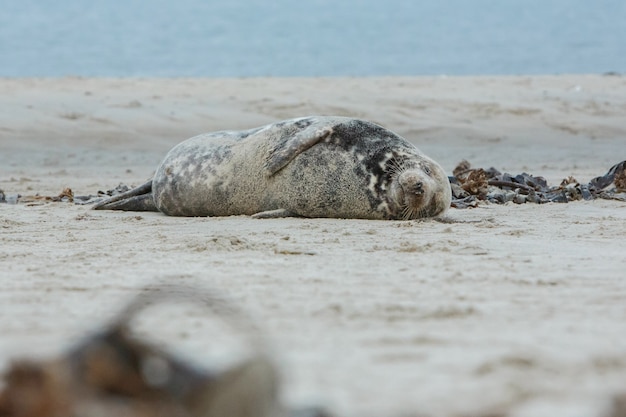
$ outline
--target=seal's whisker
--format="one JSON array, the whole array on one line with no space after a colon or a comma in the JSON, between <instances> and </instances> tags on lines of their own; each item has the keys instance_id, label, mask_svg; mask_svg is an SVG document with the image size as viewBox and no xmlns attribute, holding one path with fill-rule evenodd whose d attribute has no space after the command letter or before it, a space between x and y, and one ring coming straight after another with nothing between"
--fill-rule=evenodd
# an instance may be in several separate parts
<instances>
[{"instance_id":1,"label":"seal's whisker","mask_svg":"<svg viewBox=\"0 0 626 417\"><path fill-rule=\"evenodd\" d=\"M413 218L414 213L415 209L409 205L405 205L403 210L402 212L402 216L403 220L409 220Z\"/></svg>"},{"instance_id":2,"label":"seal's whisker","mask_svg":"<svg viewBox=\"0 0 626 417\"><path fill-rule=\"evenodd\" d=\"M388 171L389 175L391 178L395 178L401 174L401 170L399 167L391 166L389 170Z\"/></svg>"},{"instance_id":3,"label":"seal's whisker","mask_svg":"<svg viewBox=\"0 0 626 417\"><path fill-rule=\"evenodd\" d=\"M391 159L388 163L389 169L389 174L392 178L401 175L407 168L405 163L404 162L394 158L395 159Z\"/></svg>"}]
</instances>

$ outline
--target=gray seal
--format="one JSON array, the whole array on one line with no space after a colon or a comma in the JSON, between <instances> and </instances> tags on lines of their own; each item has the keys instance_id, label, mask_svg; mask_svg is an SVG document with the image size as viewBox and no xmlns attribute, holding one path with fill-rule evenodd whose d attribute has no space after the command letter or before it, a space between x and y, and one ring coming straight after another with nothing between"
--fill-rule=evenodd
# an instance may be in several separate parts
<instances>
[{"instance_id":1,"label":"gray seal","mask_svg":"<svg viewBox=\"0 0 626 417\"><path fill-rule=\"evenodd\" d=\"M398 135L374 123L351 118L313 116L283 121L246 131L222 131L199 135L177 145L167 154L151 180L136 188L97 204L94 208L136 211L158 211L171 216L210 216L253 215L260 218L293 216L339 218L383 219L414 219L442 215L451 204L451 190L449 180L441 166L418 150L414 145Z\"/></svg>"}]
</instances>

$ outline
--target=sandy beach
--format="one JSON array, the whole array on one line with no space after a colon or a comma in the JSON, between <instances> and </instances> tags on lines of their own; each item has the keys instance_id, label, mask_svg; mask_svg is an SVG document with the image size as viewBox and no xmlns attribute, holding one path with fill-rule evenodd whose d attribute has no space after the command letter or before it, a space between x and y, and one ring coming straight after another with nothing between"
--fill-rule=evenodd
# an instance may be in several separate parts
<instances>
[{"instance_id":1,"label":"sandy beach","mask_svg":"<svg viewBox=\"0 0 626 417\"><path fill-rule=\"evenodd\" d=\"M474 209L450 209L444 221L376 221L329 219L174 218L160 214L99 211L68 203L0 204L0 367L5 368L13 357L48 357L59 353L114 315L138 290L162 282L220 291L250 315L262 331L282 373L284 402L291 405L321 404L338 417L481 416L543 417L564 416L607 417L614 397L626 391L626 202L597 200L564 204L484 205ZM349 116L371 120L407 138L450 173L463 158L475 166L543 176L553 184L571 175L585 183L626 158L626 77L567 75L533 77L293 78L198 79L0 79L0 189L8 195L57 195L68 186L77 196L146 181L170 147L196 134L215 130L251 128L278 120L314 114ZM207 362L202 353L222 347L197 310L170 315L159 313L155 332L175 346L186 343L188 358Z\"/></svg>"}]
</instances>

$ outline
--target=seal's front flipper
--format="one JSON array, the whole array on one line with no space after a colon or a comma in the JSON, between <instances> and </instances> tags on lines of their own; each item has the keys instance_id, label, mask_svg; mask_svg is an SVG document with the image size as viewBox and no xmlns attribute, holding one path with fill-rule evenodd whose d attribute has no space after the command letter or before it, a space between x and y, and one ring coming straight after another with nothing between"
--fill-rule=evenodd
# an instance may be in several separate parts
<instances>
[{"instance_id":1,"label":"seal's front flipper","mask_svg":"<svg viewBox=\"0 0 626 417\"><path fill-rule=\"evenodd\" d=\"M268 177L275 174L291 162L298 155L326 139L332 132L332 128L328 126L321 128L319 126L311 125L293 136L293 137L282 142L271 151L269 156L265 163L265 167L268 171Z\"/></svg>"},{"instance_id":2,"label":"seal's front flipper","mask_svg":"<svg viewBox=\"0 0 626 417\"><path fill-rule=\"evenodd\" d=\"M98 210L112 210L135 211L158 211L154 203L152 196L152 180L149 181L133 189L110 198L94 205L91 209Z\"/></svg>"},{"instance_id":3,"label":"seal's front flipper","mask_svg":"<svg viewBox=\"0 0 626 417\"><path fill-rule=\"evenodd\" d=\"M260 212L253 215L250 217L257 219L268 219L274 218L297 217L302 217L295 213L285 209L275 209L277 210L272 210Z\"/></svg>"}]
</instances>

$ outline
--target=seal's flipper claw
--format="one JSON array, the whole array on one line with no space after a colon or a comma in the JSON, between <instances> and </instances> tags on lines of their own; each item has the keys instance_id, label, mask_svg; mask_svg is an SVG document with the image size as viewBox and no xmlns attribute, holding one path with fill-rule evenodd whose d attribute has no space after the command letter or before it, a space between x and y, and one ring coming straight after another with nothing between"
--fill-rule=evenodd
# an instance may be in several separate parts
<instances>
[{"instance_id":1,"label":"seal's flipper claw","mask_svg":"<svg viewBox=\"0 0 626 417\"><path fill-rule=\"evenodd\" d=\"M150 180L140 186L126 192L114 196L96 204L91 208L95 210L113 210L136 211L158 211L154 203L152 196L152 180Z\"/></svg>"},{"instance_id":2,"label":"seal's flipper claw","mask_svg":"<svg viewBox=\"0 0 626 417\"><path fill-rule=\"evenodd\" d=\"M320 128L318 126L313 125L306 128L272 150L265 164L269 177L275 174L291 162L296 156L323 141L332 134L332 128L328 127Z\"/></svg>"},{"instance_id":3,"label":"seal's flipper claw","mask_svg":"<svg viewBox=\"0 0 626 417\"><path fill-rule=\"evenodd\" d=\"M278 209L276 210L272 210L260 212L253 215L250 217L257 219L283 218L288 217L302 217L295 213L285 209Z\"/></svg>"}]
</instances>

